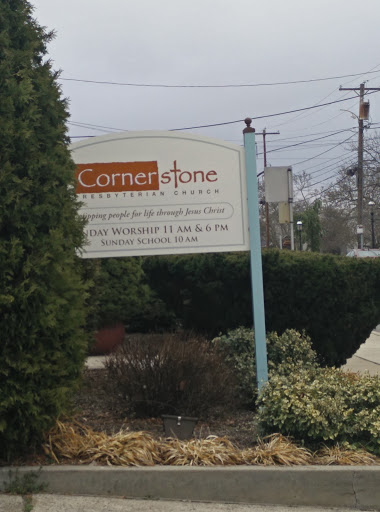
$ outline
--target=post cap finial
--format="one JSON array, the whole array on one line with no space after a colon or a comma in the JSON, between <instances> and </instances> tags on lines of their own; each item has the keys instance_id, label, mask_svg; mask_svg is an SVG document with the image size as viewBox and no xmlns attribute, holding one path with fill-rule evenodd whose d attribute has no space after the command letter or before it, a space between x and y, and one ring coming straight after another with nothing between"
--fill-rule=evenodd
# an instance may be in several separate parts
<instances>
[{"instance_id":1,"label":"post cap finial","mask_svg":"<svg viewBox=\"0 0 380 512\"><path fill-rule=\"evenodd\" d=\"M244 121L247 126L246 127L243 131L243 133L250 133L255 132L255 129L251 127L252 119L248 117L244 119Z\"/></svg>"}]
</instances>

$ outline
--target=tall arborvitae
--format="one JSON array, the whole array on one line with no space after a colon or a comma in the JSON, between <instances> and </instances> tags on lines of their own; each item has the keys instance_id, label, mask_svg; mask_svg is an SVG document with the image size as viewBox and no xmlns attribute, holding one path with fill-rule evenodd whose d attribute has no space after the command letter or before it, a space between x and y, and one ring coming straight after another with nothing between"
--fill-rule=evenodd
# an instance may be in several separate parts
<instances>
[{"instance_id":1,"label":"tall arborvitae","mask_svg":"<svg viewBox=\"0 0 380 512\"><path fill-rule=\"evenodd\" d=\"M46 45L53 37L33 19L32 6L25 0L1 0L0 5L0 346L0 459L18 450L33 446L62 410L82 367L86 348L83 332L85 289L76 252L82 242L82 222L79 216L74 190L74 166L70 156L65 122L68 116L65 102L61 97L56 74L46 56Z\"/></svg>"}]
</instances>

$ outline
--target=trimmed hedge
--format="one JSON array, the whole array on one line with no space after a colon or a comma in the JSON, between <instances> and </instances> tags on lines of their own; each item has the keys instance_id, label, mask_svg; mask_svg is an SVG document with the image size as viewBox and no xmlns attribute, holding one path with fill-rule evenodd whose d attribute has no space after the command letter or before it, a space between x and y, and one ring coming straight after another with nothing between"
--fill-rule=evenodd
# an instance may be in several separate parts
<instances>
[{"instance_id":1,"label":"trimmed hedge","mask_svg":"<svg viewBox=\"0 0 380 512\"><path fill-rule=\"evenodd\" d=\"M321 363L331 365L340 365L352 356L369 335L371 331L380 321L380 260L374 259L362 260L330 255L273 250L264 250L263 255L263 269L266 323L267 332L275 331L281 334L287 329L295 329L310 336ZM237 326L252 326L252 304L250 287L249 258L247 253L218 253L196 255L151 257L143 259L143 267L150 285L157 295L166 305L167 309L185 329L194 329L213 337Z\"/></svg>"},{"instance_id":2,"label":"trimmed hedge","mask_svg":"<svg viewBox=\"0 0 380 512\"><path fill-rule=\"evenodd\" d=\"M156 256L143 258L143 267L149 284L166 306L169 312L177 318L177 322L186 329L199 331L213 336L239 326L248 326L252 324L252 303L250 287L249 262L247 254L243 253L213 253L209 254L174 256Z\"/></svg>"},{"instance_id":3,"label":"trimmed hedge","mask_svg":"<svg viewBox=\"0 0 380 512\"><path fill-rule=\"evenodd\" d=\"M359 260L352 258L310 253L292 253L284 251L267 251L264 256L263 274L265 291L266 319L268 329L282 332L290 326L300 331L305 330L310 337L323 364L338 365L345 363L346 359L352 356L363 342L367 339L373 329L380 321L380 260L375 259Z\"/></svg>"}]
</instances>

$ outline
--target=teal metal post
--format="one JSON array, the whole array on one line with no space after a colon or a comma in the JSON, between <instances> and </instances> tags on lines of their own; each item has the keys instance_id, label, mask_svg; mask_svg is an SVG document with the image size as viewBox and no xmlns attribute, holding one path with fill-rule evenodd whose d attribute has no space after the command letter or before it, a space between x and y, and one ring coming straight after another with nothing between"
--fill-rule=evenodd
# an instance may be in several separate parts
<instances>
[{"instance_id":1,"label":"teal metal post","mask_svg":"<svg viewBox=\"0 0 380 512\"><path fill-rule=\"evenodd\" d=\"M258 390L268 381L268 375L264 303L262 265L261 244L259 216L258 186L257 181L256 158L255 135L255 129L250 126L252 121L249 117L245 121L247 127L243 130L244 138L248 200L248 212L250 251L251 278L252 288L255 341L257 382Z\"/></svg>"}]
</instances>

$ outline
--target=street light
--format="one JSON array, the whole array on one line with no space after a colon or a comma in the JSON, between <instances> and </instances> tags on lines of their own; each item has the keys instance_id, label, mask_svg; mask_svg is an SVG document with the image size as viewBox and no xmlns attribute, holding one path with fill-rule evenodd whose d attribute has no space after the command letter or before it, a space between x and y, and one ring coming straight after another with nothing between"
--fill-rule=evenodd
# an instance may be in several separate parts
<instances>
[{"instance_id":1,"label":"street light","mask_svg":"<svg viewBox=\"0 0 380 512\"><path fill-rule=\"evenodd\" d=\"M375 240L374 221L374 208L375 204L373 201L369 201L368 205L369 205L371 209L370 213L371 219L371 227L372 245L372 249L376 248L375 247Z\"/></svg>"},{"instance_id":2,"label":"street light","mask_svg":"<svg viewBox=\"0 0 380 512\"><path fill-rule=\"evenodd\" d=\"M297 221L297 230L299 234L299 250L302 251L302 238L301 240L302 233L302 229L303 225L301 220Z\"/></svg>"}]
</instances>

